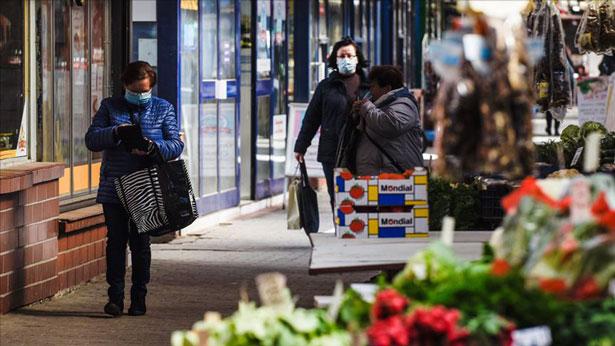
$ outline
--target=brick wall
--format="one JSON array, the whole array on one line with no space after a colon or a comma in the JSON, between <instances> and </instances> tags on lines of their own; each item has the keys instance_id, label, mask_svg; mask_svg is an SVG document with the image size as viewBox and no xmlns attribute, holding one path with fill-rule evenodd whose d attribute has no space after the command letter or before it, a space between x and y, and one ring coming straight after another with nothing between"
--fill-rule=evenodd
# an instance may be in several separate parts
<instances>
[{"instance_id":1,"label":"brick wall","mask_svg":"<svg viewBox=\"0 0 615 346\"><path fill-rule=\"evenodd\" d=\"M58 180L63 174L63 164L51 163L32 163L0 170L0 313L5 313L11 309L54 295L58 290L59 284L57 272L58 248L58 224L57 219L59 212Z\"/></svg>"},{"instance_id":2,"label":"brick wall","mask_svg":"<svg viewBox=\"0 0 615 346\"><path fill-rule=\"evenodd\" d=\"M60 290L69 288L76 285L83 283L100 274L104 273L106 269L105 257L106 237L106 228L104 225L104 219L100 206L94 206L76 211L62 214L60 217L60 232L58 240L58 267L59 286Z\"/></svg>"}]
</instances>

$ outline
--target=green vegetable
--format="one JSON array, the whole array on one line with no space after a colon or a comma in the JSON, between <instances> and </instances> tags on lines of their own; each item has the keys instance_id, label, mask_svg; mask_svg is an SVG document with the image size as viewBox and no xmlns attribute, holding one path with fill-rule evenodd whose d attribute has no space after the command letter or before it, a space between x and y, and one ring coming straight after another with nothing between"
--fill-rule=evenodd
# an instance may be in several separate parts
<instances>
[{"instance_id":1,"label":"green vegetable","mask_svg":"<svg viewBox=\"0 0 615 346\"><path fill-rule=\"evenodd\" d=\"M580 136L584 138L586 138L590 133L597 132L602 135L607 135L608 131L603 125L597 122L592 121L588 121L583 124L580 131Z\"/></svg>"},{"instance_id":2,"label":"green vegetable","mask_svg":"<svg viewBox=\"0 0 615 346\"><path fill-rule=\"evenodd\" d=\"M560 136L560 139L564 142L574 142L578 141L581 136L580 137L580 133L581 129L578 126L574 125L568 125L562 132Z\"/></svg>"}]
</instances>

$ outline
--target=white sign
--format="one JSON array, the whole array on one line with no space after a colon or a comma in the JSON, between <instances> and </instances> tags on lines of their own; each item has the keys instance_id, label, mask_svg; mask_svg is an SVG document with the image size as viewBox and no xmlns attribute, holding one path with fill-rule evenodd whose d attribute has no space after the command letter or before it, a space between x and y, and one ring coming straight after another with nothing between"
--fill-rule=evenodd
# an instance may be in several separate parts
<instances>
[{"instance_id":1,"label":"white sign","mask_svg":"<svg viewBox=\"0 0 615 346\"><path fill-rule=\"evenodd\" d=\"M548 346L552 344L552 338L550 329L546 326L539 326L541 327L536 327L517 330L513 331L512 336L514 346Z\"/></svg>"},{"instance_id":2,"label":"white sign","mask_svg":"<svg viewBox=\"0 0 615 346\"><path fill-rule=\"evenodd\" d=\"M275 141L281 140L285 140L286 138L286 128L287 120L286 122L287 117L286 114L282 114L278 115L274 115L273 118L273 130L272 139Z\"/></svg>"},{"instance_id":3,"label":"white sign","mask_svg":"<svg viewBox=\"0 0 615 346\"><path fill-rule=\"evenodd\" d=\"M294 156L294 146L300 131L304 115L308 105L307 103L291 103L289 106L288 129L287 135L286 156L286 167L285 171L287 176L294 176L296 171L297 162ZM321 163L317 161L317 156L320 132L319 130L313 139L305 154L304 158L309 177L324 177Z\"/></svg>"},{"instance_id":4,"label":"white sign","mask_svg":"<svg viewBox=\"0 0 615 346\"><path fill-rule=\"evenodd\" d=\"M612 94L612 85L609 81L609 77L597 77L595 78L589 78L578 82L577 85L578 115L580 125L588 121L595 121L606 125L607 110Z\"/></svg>"},{"instance_id":5,"label":"white sign","mask_svg":"<svg viewBox=\"0 0 615 346\"><path fill-rule=\"evenodd\" d=\"M138 39L138 59L142 61L148 62L152 66L157 66L157 39Z\"/></svg>"}]
</instances>

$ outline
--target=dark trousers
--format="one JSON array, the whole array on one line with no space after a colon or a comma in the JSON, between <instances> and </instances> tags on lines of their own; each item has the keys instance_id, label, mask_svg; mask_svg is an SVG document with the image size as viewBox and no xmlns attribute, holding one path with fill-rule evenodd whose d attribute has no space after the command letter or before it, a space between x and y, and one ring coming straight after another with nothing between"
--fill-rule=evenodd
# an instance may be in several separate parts
<instances>
[{"instance_id":1,"label":"dark trousers","mask_svg":"<svg viewBox=\"0 0 615 346\"><path fill-rule=\"evenodd\" d=\"M323 161L322 165L324 173L326 180L328 193L330 197L330 205L333 212L334 209L334 172L335 164L333 163L324 163Z\"/></svg>"},{"instance_id":2,"label":"dark trousers","mask_svg":"<svg viewBox=\"0 0 615 346\"><path fill-rule=\"evenodd\" d=\"M141 235L137 233L136 226L131 222L127 213L121 204L103 204L103 208L107 230L106 261L107 267L106 274L106 278L109 285L108 294L110 300L116 302L123 302L124 296L126 265L126 248L128 243L131 252L132 266L132 278L131 299L140 294L146 295L147 291L146 287L150 279L150 274L151 252L149 235L145 234Z\"/></svg>"}]
</instances>

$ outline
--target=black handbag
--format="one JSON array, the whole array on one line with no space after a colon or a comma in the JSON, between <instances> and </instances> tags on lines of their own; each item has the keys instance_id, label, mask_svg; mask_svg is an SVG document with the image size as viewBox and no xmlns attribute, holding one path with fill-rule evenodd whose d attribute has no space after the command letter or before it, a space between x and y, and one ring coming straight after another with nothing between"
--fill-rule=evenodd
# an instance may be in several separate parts
<instances>
[{"instance_id":1,"label":"black handbag","mask_svg":"<svg viewBox=\"0 0 615 346\"><path fill-rule=\"evenodd\" d=\"M319 229L319 216L317 195L310 185L306 167L304 162L300 162L301 180L301 184L298 193L298 199L300 218L301 225L306 233L316 233Z\"/></svg>"},{"instance_id":2,"label":"black handbag","mask_svg":"<svg viewBox=\"0 0 615 346\"><path fill-rule=\"evenodd\" d=\"M176 231L188 226L198 218L196 202L184 160L165 161L155 143L153 151L149 156L152 160L151 166L115 179L115 188L120 201L137 227L137 232L157 236Z\"/></svg>"}]
</instances>

